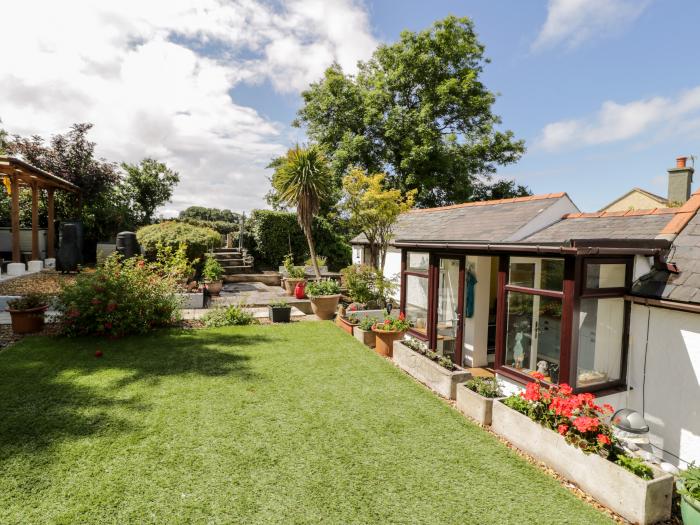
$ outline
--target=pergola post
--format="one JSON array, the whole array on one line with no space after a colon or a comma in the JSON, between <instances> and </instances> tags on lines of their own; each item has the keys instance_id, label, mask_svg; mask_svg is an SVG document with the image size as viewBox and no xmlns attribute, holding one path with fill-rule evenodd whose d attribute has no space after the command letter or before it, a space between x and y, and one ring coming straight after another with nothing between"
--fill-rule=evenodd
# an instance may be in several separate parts
<instances>
[{"instance_id":1,"label":"pergola post","mask_svg":"<svg viewBox=\"0 0 700 525\"><path fill-rule=\"evenodd\" d=\"M21 263L20 240L20 229L19 206L19 187L18 180L16 175L10 176L11 182L11 217L12 239L12 259L13 263Z\"/></svg>"},{"instance_id":2,"label":"pergola post","mask_svg":"<svg viewBox=\"0 0 700 525\"><path fill-rule=\"evenodd\" d=\"M55 220L54 199L54 188L47 188L47 213L48 217L47 238L47 258L55 258L55 233L54 224Z\"/></svg>"},{"instance_id":3,"label":"pergola post","mask_svg":"<svg viewBox=\"0 0 700 525\"><path fill-rule=\"evenodd\" d=\"M39 243L38 230L39 226L38 209L38 203L39 189L36 183L31 185L32 199L32 252L31 259L35 261L40 258L39 249Z\"/></svg>"}]
</instances>

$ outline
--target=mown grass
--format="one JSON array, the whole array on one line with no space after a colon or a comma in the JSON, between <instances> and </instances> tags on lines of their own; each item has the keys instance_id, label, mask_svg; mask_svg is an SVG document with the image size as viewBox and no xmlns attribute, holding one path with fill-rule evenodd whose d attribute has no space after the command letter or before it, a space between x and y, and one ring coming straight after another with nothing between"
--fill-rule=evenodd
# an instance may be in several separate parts
<instances>
[{"instance_id":1,"label":"mown grass","mask_svg":"<svg viewBox=\"0 0 700 525\"><path fill-rule=\"evenodd\" d=\"M288 325L237 327L195 331L171 331L113 342L28 338L0 354L0 523L415 523L438 524L610 523L604 515L581 501L391 365L331 324L305 322ZM102 358L93 357L97 348L105 352Z\"/></svg>"}]
</instances>

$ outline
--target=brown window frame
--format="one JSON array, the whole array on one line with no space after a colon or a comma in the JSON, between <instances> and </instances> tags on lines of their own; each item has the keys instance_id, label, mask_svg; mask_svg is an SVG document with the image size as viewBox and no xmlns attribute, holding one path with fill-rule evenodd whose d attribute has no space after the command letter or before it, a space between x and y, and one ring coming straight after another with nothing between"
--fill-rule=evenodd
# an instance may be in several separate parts
<instances>
[{"instance_id":1,"label":"brown window frame","mask_svg":"<svg viewBox=\"0 0 700 525\"><path fill-rule=\"evenodd\" d=\"M402 249L401 262L401 271L400 312L405 315L406 296L407 290L406 286L407 276L413 276L427 279L428 285L428 298L426 326L426 333L422 333L411 328L406 332L413 337L429 344L431 333L431 325L433 317L432 307L433 305L431 289L432 284L431 280L432 270L432 255L429 251L429 263L427 272L408 271L407 266L408 252L414 250ZM418 253L426 253L423 250Z\"/></svg>"}]
</instances>

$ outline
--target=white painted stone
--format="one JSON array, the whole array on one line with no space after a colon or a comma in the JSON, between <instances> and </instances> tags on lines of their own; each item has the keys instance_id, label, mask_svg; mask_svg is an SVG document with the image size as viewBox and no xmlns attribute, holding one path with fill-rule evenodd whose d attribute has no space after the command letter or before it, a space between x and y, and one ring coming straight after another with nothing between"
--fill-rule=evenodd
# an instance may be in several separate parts
<instances>
[{"instance_id":1,"label":"white painted stone","mask_svg":"<svg viewBox=\"0 0 700 525\"><path fill-rule=\"evenodd\" d=\"M399 341L394 341L393 354L392 359L398 366L422 383L438 394L448 399L455 399L456 395L456 387L458 383L464 382L471 378L471 373L459 367L454 371L450 371L441 366L437 363L407 347Z\"/></svg>"},{"instance_id":2,"label":"white painted stone","mask_svg":"<svg viewBox=\"0 0 700 525\"><path fill-rule=\"evenodd\" d=\"M505 438L518 448L542 462L579 487L598 501L633 523L647 525L670 518L673 486L673 477L655 466L650 465L654 473L654 479L647 481L619 466L595 454L586 454L579 449L568 444L562 436L501 403L493 403L492 430Z\"/></svg>"},{"instance_id":3,"label":"white painted stone","mask_svg":"<svg viewBox=\"0 0 700 525\"><path fill-rule=\"evenodd\" d=\"M9 263L7 266L7 272L8 276L18 276L23 275L26 271L26 267L24 263Z\"/></svg>"},{"instance_id":4,"label":"white painted stone","mask_svg":"<svg viewBox=\"0 0 700 525\"><path fill-rule=\"evenodd\" d=\"M44 261L44 267L48 269L55 269L56 265L56 259L54 258L46 258Z\"/></svg>"},{"instance_id":5,"label":"white painted stone","mask_svg":"<svg viewBox=\"0 0 700 525\"><path fill-rule=\"evenodd\" d=\"M44 266L43 261L39 260L32 260L28 262L28 272L32 273L36 273L42 271Z\"/></svg>"}]
</instances>

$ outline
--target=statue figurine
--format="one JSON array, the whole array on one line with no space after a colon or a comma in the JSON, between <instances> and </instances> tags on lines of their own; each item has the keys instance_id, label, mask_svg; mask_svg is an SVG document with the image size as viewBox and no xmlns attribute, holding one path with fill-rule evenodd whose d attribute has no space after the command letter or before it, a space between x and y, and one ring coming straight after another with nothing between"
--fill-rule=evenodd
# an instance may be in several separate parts
<instances>
[{"instance_id":1,"label":"statue figurine","mask_svg":"<svg viewBox=\"0 0 700 525\"><path fill-rule=\"evenodd\" d=\"M518 369L522 368L524 359L524 350L521 341L523 337L522 332L517 332L515 336L515 342L513 350L514 356L514 367Z\"/></svg>"},{"instance_id":2,"label":"statue figurine","mask_svg":"<svg viewBox=\"0 0 700 525\"><path fill-rule=\"evenodd\" d=\"M537 362L537 372L543 375L543 376L547 376L548 374L548 365L547 361L543 360Z\"/></svg>"}]
</instances>

